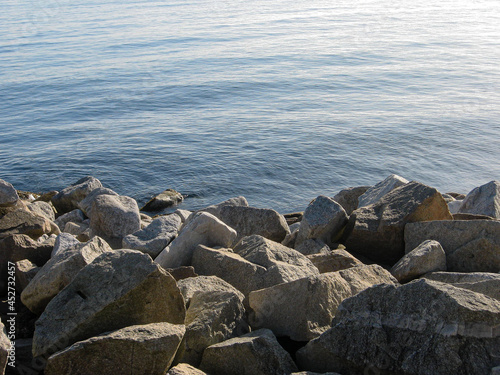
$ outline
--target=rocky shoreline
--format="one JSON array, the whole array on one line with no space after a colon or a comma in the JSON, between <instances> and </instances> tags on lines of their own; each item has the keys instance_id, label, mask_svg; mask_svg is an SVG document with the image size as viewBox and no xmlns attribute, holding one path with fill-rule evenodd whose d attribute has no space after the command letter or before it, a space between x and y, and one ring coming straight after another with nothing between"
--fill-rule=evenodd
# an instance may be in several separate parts
<instances>
[{"instance_id":1,"label":"rocky shoreline","mask_svg":"<svg viewBox=\"0 0 500 375\"><path fill-rule=\"evenodd\" d=\"M95 177L86 177L57 192L38 194L17 191L10 183L0 179L0 282L2 327L0 337L0 370L8 374L104 374L112 372L138 374L318 374L500 374L500 182L492 181L465 194L443 193L421 183L392 175L375 185L346 188L333 197L319 196L309 203L304 212L282 215L272 209L252 208L242 196L193 212L180 209L169 215L153 215L157 211L180 203L184 197L173 189L164 191L140 209L136 201L106 188Z\"/></svg>"}]
</instances>

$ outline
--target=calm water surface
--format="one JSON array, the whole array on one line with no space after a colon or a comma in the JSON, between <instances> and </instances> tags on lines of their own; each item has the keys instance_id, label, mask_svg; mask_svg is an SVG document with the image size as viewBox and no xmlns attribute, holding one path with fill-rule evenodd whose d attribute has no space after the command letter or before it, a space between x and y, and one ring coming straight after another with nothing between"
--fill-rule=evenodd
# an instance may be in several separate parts
<instances>
[{"instance_id":1,"label":"calm water surface","mask_svg":"<svg viewBox=\"0 0 500 375\"><path fill-rule=\"evenodd\" d=\"M243 194L253 206L274 208L282 212L304 209L309 200L320 194L333 195L344 187L376 183L393 172L442 190L464 192L500 176L500 2L487 0L358 0L192 1L86 0L2 0L0 16L0 176L22 190L43 191L62 188L88 174L98 177L106 186L142 201L168 187L190 195L183 206L190 210Z\"/></svg>"}]
</instances>

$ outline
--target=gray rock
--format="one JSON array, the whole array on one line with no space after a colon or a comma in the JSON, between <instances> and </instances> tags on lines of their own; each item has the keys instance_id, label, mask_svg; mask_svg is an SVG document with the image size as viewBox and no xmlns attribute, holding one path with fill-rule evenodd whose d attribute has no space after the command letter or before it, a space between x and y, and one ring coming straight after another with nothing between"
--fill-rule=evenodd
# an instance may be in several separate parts
<instances>
[{"instance_id":1,"label":"gray rock","mask_svg":"<svg viewBox=\"0 0 500 375\"><path fill-rule=\"evenodd\" d=\"M432 220L446 220L452 219L445 201L437 190L417 182L410 182L386 194L374 204L355 210L350 217L345 236L345 245L348 251L365 256L374 261L394 265L404 254L405 245L404 238L404 229L407 223Z\"/></svg>"},{"instance_id":2,"label":"gray rock","mask_svg":"<svg viewBox=\"0 0 500 375\"><path fill-rule=\"evenodd\" d=\"M173 268L191 265L191 261L195 248L199 245L228 247L232 245L237 235L236 231L209 213L201 212L191 219L188 224L183 227L177 238L156 257L155 262L166 268Z\"/></svg>"},{"instance_id":3,"label":"gray rock","mask_svg":"<svg viewBox=\"0 0 500 375\"><path fill-rule=\"evenodd\" d=\"M500 344L500 336L498 329L500 322L500 302L478 293L437 282L425 280L417 280L403 286L383 285L374 286L343 302L340 307L330 329L298 351L297 356L298 364L304 369L317 372L334 371L344 374L381 373L389 375L404 374L433 374L437 375L452 374L488 374L497 363Z\"/></svg>"},{"instance_id":4,"label":"gray rock","mask_svg":"<svg viewBox=\"0 0 500 375\"><path fill-rule=\"evenodd\" d=\"M59 214L69 212L80 207L78 205L92 190L102 187L101 182L97 179L91 176L87 176L79 180L73 184L67 187L54 196L52 197L51 201Z\"/></svg>"},{"instance_id":5,"label":"gray rock","mask_svg":"<svg viewBox=\"0 0 500 375\"><path fill-rule=\"evenodd\" d=\"M53 257L60 253L73 248L74 248L82 243L76 239L72 234L63 232L59 235L58 235L56 239L51 253L51 257Z\"/></svg>"},{"instance_id":6,"label":"gray rock","mask_svg":"<svg viewBox=\"0 0 500 375\"><path fill-rule=\"evenodd\" d=\"M396 280L391 276L389 272L376 265L363 265L340 271L328 273L309 277L251 292L249 296L249 304L253 311L250 317L250 323L253 329L264 328L271 329L275 335L288 337L295 341L308 341L317 337L330 328L332 320L336 313L339 305L345 299L353 296L365 289L377 284L397 284Z\"/></svg>"},{"instance_id":7,"label":"gray rock","mask_svg":"<svg viewBox=\"0 0 500 375\"><path fill-rule=\"evenodd\" d=\"M177 235L182 223L181 218L177 215L173 214L166 216L162 216L155 219L145 228L132 234L130 234L124 237L122 243L123 248L126 248L138 250L150 255L153 259L159 255L159 254Z\"/></svg>"},{"instance_id":8,"label":"gray rock","mask_svg":"<svg viewBox=\"0 0 500 375\"><path fill-rule=\"evenodd\" d=\"M226 205L220 208L218 218L236 231L238 235L235 242L239 241L244 237L256 234L277 242L283 241L288 233L290 234L289 228L284 217L273 209L262 209L251 207Z\"/></svg>"},{"instance_id":9,"label":"gray rock","mask_svg":"<svg viewBox=\"0 0 500 375\"><path fill-rule=\"evenodd\" d=\"M330 253L331 249L325 242L319 239L307 239L294 247L298 251L302 254L307 256L314 254L325 254Z\"/></svg>"},{"instance_id":10,"label":"gray rock","mask_svg":"<svg viewBox=\"0 0 500 375\"><path fill-rule=\"evenodd\" d=\"M177 215L181 218L182 223L184 224L188 218L192 213L191 211L180 209L178 209L173 213Z\"/></svg>"},{"instance_id":11,"label":"gray rock","mask_svg":"<svg viewBox=\"0 0 500 375\"><path fill-rule=\"evenodd\" d=\"M40 201L35 201L27 206L28 209L32 212L38 215L46 218L51 221L55 221L55 214L54 209L52 205L46 202Z\"/></svg>"},{"instance_id":12,"label":"gray rock","mask_svg":"<svg viewBox=\"0 0 500 375\"><path fill-rule=\"evenodd\" d=\"M405 240L406 252L410 251L423 241L431 239L439 242L443 248L446 254L448 271L463 272L493 272L495 273L500 271L500 221L485 220L463 221L450 220L448 221L433 221L408 224L405 228Z\"/></svg>"},{"instance_id":13,"label":"gray rock","mask_svg":"<svg viewBox=\"0 0 500 375\"><path fill-rule=\"evenodd\" d=\"M186 363L181 363L171 368L167 373L167 375L206 375L208 374Z\"/></svg>"},{"instance_id":14,"label":"gray rock","mask_svg":"<svg viewBox=\"0 0 500 375\"><path fill-rule=\"evenodd\" d=\"M391 272L394 277L400 282L403 283L408 282L416 278L429 272L440 271L446 271L446 255L439 242L432 240L426 240L413 250L404 256L392 267Z\"/></svg>"},{"instance_id":15,"label":"gray rock","mask_svg":"<svg viewBox=\"0 0 500 375\"><path fill-rule=\"evenodd\" d=\"M88 220L88 222L77 223L71 222L66 223L63 232L68 233L76 237L77 237L89 231L90 224Z\"/></svg>"},{"instance_id":16,"label":"gray rock","mask_svg":"<svg viewBox=\"0 0 500 375\"><path fill-rule=\"evenodd\" d=\"M15 286L18 293L21 293L35 276L41 268L27 259L15 262L15 272L16 282Z\"/></svg>"},{"instance_id":17,"label":"gray rock","mask_svg":"<svg viewBox=\"0 0 500 375\"><path fill-rule=\"evenodd\" d=\"M422 278L441 282L453 285L453 286L471 290L478 293L481 293L490 297L500 300L500 274L496 273L486 273L478 272L468 273L446 272L434 272L424 275Z\"/></svg>"},{"instance_id":18,"label":"gray rock","mask_svg":"<svg viewBox=\"0 0 500 375\"><path fill-rule=\"evenodd\" d=\"M185 307L184 300L172 276L151 260L148 255L132 250L117 250L104 253L79 272L75 277L47 306L44 312L37 321L33 341L33 357L47 356L76 342L87 339L102 333L130 326L161 322L166 322L183 325L185 317Z\"/></svg>"},{"instance_id":19,"label":"gray rock","mask_svg":"<svg viewBox=\"0 0 500 375\"><path fill-rule=\"evenodd\" d=\"M18 193L17 192L13 185L7 182L2 179L0 179L0 206L11 206L15 204L19 199Z\"/></svg>"},{"instance_id":20,"label":"gray rock","mask_svg":"<svg viewBox=\"0 0 500 375\"><path fill-rule=\"evenodd\" d=\"M281 347L273 334L270 330L261 329L257 331L210 346L205 350L200 368L205 372L221 375L230 375L239 374L243 368L246 375L278 375L289 374L298 370L290 355Z\"/></svg>"},{"instance_id":21,"label":"gray rock","mask_svg":"<svg viewBox=\"0 0 500 375\"><path fill-rule=\"evenodd\" d=\"M184 324L173 324L161 322L127 327L108 333L103 334L74 344L68 348L56 353L49 358L44 373L48 375L58 375L73 374L83 375L106 374L126 374L163 375L169 368L185 331Z\"/></svg>"},{"instance_id":22,"label":"gray rock","mask_svg":"<svg viewBox=\"0 0 500 375\"><path fill-rule=\"evenodd\" d=\"M184 362L199 367L204 350L209 346L240 335L249 331L248 324L244 321L245 309L243 305L244 295L229 284L221 279L214 276L200 276L186 279L179 281L178 285L185 299L188 308L186 312L186 333L177 353L175 362Z\"/></svg>"},{"instance_id":23,"label":"gray rock","mask_svg":"<svg viewBox=\"0 0 500 375\"><path fill-rule=\"evenodd\" d=\"M326 253L321 253L308 255L307 257L318 269L321 273L334 272L364 264L362 262L343 249L336 249L330 251Z\"/></svg>"},{"instance_id":24,"label":"gray rock","mask_svg":"<svg viewBox=\"0 0 500 375\"><path fill-rule=\"evenodd\" d=\"M37 239L44 234L59 234L60 232L59 228L51 221L28 210L17 210L8 213L0 219L0 240L11 235L20 234L24 234L29 236L34 239Z\"/></svg>"},{"instance_id":25,"label":"gray rock","mask_svg":"<svg viewBox=\"0 0 500 375\"><path fill-rule=\"evenodd\" d=\"M3 374L5 373L6 366L9 361L9 357L11 346L11 342L8 337L7 334L4 324L0 321L0 373Z\"/></svg>"},{"instance_id":26,"label":"gray rock","mask_svg":"<svg viewBox=\"0 0 500 375\"><path fill-rule=\"evenodd\" d=\"M459 212L460 208L462 205L463 201L461 200L455 200L447 203L448 205L449 210L451 214L455 214Z\"/></svg>"},{"instance_id":27,"label":"gray rock","mask_svg":"<svg viewBox=\"0 0 500 375\"><path fill-rule=\"evenodd\" d=\"M382 181L378 183L374 186L369 188L366 192L359 197L359 201L358 208L364 207L373 204L377 202L386 194L399 187L409 183L409 181L402 177L394 174L392 174Z\"/></svg>"},{"instance_id":28,"label":"gray rock","mask_svg":"<svg viewBox=\"0 0 500 375\"><path fill-rule=\"evenodd\" d=\"M500 182L496 181L492 181L488 183L472 190L465 198L462 203L458 212L464 213L484 215L492 217L496 219L500 219Z\"/></svg>"},{"instance_id":29,"label":"gray rock","mask_svg":"<svg viewBox=\"0 0 500 375\"><path fill-rule=\"evenodd\" d=\"M119 196L116 192L111 189L102 187L98 187L90 192L83 200L78 203L78 207L87 217L91 217L92 204L96 197L100 195L106 195Z\"/></svg>"},{"instance_id":30,"label":"gray rock","mask_svg":"<svg viewBox=\"0 0 500 375\"><path fill-rule=\"evenodd\" d=\"M60 229L64 229L66 225L68 222L81 223L85 220L85 216L82 210L78 209L76 209L62 215L57 218L55 222L58 226Z\"/></svg>"},{"instance_id":31,"label":"gray rock","mask_svg":"<svg viewBox=\"0 0 500 375\"><path fill-rule=\"evenodd\" d=\"M45 264L22 292L21 297L23 304L36 314L41 314L49 302L65 287L69 284L80 270L92 262L95 258L104 253L112 250L104 240L98 237L94 237L91 241L59 252Z\"/></svg>"},{"instance_id":32,"label":"gray rock","mask_svg":"<svg viewBox=\"0 0 500 375\"><path fill-rule=\"evenodd\" d=\"M353 211L357 209L359 205L359 197L365 193L368 189L373 186L360 186L358 187L351 187L342 190L333 197L333 200L340 204L345 210L347 215L350 215Z\"/></svg>"},{"instance_id":33,"label":"gray rock","mask_svg":"<svg viewBox=\"0 0 500 375\"><path fill-rule=\"evenodd\" d=\"M177 204L183 201L183 196L178 192L172 189L167 189L147 202L145 206L140 210L148 212L152 211L159 211Z\"/></svg>"},{"instance_id":34,"label":"gray rock","mask_svg":"<svg viewBox=\"0 0 500 375\"><path fill-rule=\"evenodd\" d=\"M239 196L237 197L231 198L227 200L214 205L209 206L199 211L206 212L210 213L215 216L218 217L220 216L220 210L224 207L228 206L243 207L247 207L249 206L247 201L243 196Z\"/></svg>"},{"instance_id":35,"label":"gray rock","mask_svg":"<svg viewBox=\"0 0 500 375\"><path fill-rule=\"evenodd\" d=\"M120 244L123 237L141 230L141 221L137 202L132 198L125 196L99 195L93 199L92 204L90 222L90 228L93 234L100 236L107 240L120 239Z\"/></svg>"},{"instance_id":36,"label":"gray rock","mask_svg":"<svg viewBox=\"0 0 500 375\"><path fill-rule=\"evenodd\" d=\"M308 205L304 213L300 226L298 235L295 244L296 247L308 239L318 239L324 242L329 246L333 246L335 242L339 239L348 220L348 216L342 206L329 197L323 196L319 196Z\"/></svg>"}]
</instances>

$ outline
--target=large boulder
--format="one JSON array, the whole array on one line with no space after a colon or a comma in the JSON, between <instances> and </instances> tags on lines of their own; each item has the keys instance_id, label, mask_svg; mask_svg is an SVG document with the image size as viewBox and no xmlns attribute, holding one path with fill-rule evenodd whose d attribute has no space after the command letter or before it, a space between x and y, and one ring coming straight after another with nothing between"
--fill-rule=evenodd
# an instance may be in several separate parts
<instances>
[{"instance_id":1,"label":"large boulder","mask_svg":"<svg viewBox=\"0 0 500 375\"><path fill-rule=\"evenodd\" d=\"M51 221L55 222L56 219L54 209L52 205L46 202L40 201L35 201L27 206L28 210ZM60 225L57 226L62 229Z\"/></svg>"},{"instance_id":2,"label":"large boulder","mask_svg":"<svg viewBox=\"0 0 500 375\"><path fill-rule=\"evenodd\" d=\"M237 196L239 197L234 197L214 205L209 206L197 212L206 212L211 214L215 216L216 217L220 217L220 212L222 208L227 206L242 207L247 207L249 206L247 201L245 197L241 196Z\"/></svg>"},{"instance_id":3,"label":"large boulder","mask_svg":"<svg viewBox=\"0 0 500 375\"><path fill-rule=\"evenodd\" d=\"M245 309L243 305L244 295L222 279L214 276L202 276L183 279L177 283L182 293L188 307L185 320L186 328L186 333L176 356L176 362L184 362L196 366L200 364L204 350L209 346L248 332L248 324L244 321Z\"/></svg>"},{"instance_id":4,"label":"large boulder","mask_svg":"<svg viewBox=\"0 0 500 375\"><path fill-rule=\"evenodd\" d=\"M272 330L276 336L286 336L295 341L308 341L317 337L330 328L332 320L336 313L339 305L345 299L353 296L365 289L377 284L398 284L388 271L377 265L363 265L343 270L309 277L251 292L249 296L249 304L254 313L250 315L250 323L253 329L267 328Z\"/></svg>"},{"instance_id":5,"label":"large boulder","mask_svg":"<svg viewBox=\"0 0 500 375\"><path fill-rule=\"evenodd\" d=\"M90 228L93 234L100 236L108 241L121 243L123 237L141 230L141 221L137 202L132 198L125 196L103 195L96 196L92 203L90 222Z\"/></svg>"},{"instance_id":6,"label":"large boulder","mask_svg":"<svg viewBox=\"0 0 500 375\"><path fill-rule=\"evenodd\" d=\"M58 217L55 221L55 222L61 230L65 229L67 223L71 222L76 223L81 223L85 220L85 216L83 212L79 209L75 209L62 215Z\"/></svg>"},{"instance_id":7,"label":"large boulder","mask_svg":"<svg viewBox=\"0 0 500 375\"><path fill-rule=\"evenodd\" d=\"M391 272L394 277L400 282L408 282L416 278L429 272L440 271L446 271L446 255L439 242L432 240L426 240L416 248L404 256L392 267Z\"/></svg>"},{"instance_id":8,"label":"large boulder","mask_svg":"<svg viewBox=\"0 0 500 375\"><path fill-rule=\"evenodd\" d=\"M79 208L78 205L87 195L95 189L102 187L101 182L97 179L91 176L87 176L79 180L73 184L67 187L52 197L51 201L57 210L60 214L72 211L73 210Z\"/></svg>"},{"instance_id":9,"label":"large boulder","mask_svg":"<svg viewBox=\"0 0 500 375\"><path fill-rule=\"evenodd\" d=\"M176 214L165 216L161 216L155 219L147 226L145 228L124 237L122 243L123 248L126 248L138 250L150 255L153 259L158 256L161 251L176 237L182 224L181 217Z\"/></svg>"},{"instance_id":10,"label":"large boulder","mask_svg":"<svg viewBox=\"0 0 500 375\"><path fill-rule=\"evenodd\" d=\"M182 194L172 189L168 189L149 200L141 209L141 211L151 212L152 211L159 211L164 209L175 205L183 201L184 198Z\"/></svg>"},{"instance_id":11,"label":"large boulder","mask_svg":"<svg viewBox=\"0 0 500 375\"><path fill-rule=\"evenodd\" d=\"M185 303L173 277L153 261L148 255L132 250L118 250L102 254L80 271L70 283L49 303L37 322L33 342L33 357L42 356L46 357L78 341L84 340L102 333L130 326L161 322L166 322L183 325L185 317Z\"/></svg>"},{"instance_id":12,"label":"large boulder","mask_svg":"<svg viewBox=\"0 0 500 375\"><path fill-rule=\"evenodd\" d=\"M82 200L78 203L78 207L87 217L91 217L92 212L92 206L93 202L97 196L102 195L109 195L116 196L120 195L111 189L102 187L100 187L93 190Z\"/></svg>"},{"instance_id":13,"label":"large boulder","mask_svg":"<svg viewBox=\"0 0 500 375\"><path fill-rule=\"evenodd\" d=\"M367 189L365 193L360 196L358 200L358 208L364 207L375 203L379 200L386 194L399 187L409 183L409 181L402 177L394 174L392 174L382 181L378 183L374 186Z\"/></svg>"},{"instance_id":14,"label":"large boulder","mask_svg":"<svg viewBox=\"0 0 500 375\"><path fill-rule=\"evenodd\" d=\"M374 261L392 265L404 255L405 246L404 239L404 230L406 223L434 220L448 220L452 219L445 201L437 190L417 182L411 182L395 189L385 195L374 204L355 210L350 217L346 230L345 245L348 251L365 256Z\"/></svg>"},{"instance_id":15,"label":"large boulder","mask_svg":"<svg viewBox=\"0 0 500 375\"><path fill-rule=\"evenodd\" d=\"M372 186L360 186L358 187L352 187L342 190L333 197L333 200L340 204L344 209L349 216L353 211L357 209L359 205L359 197L365 193Z\"/></svg>"},{"instance_id":16,"label":"large boulder","mask_svg":"<svg viewBox=\"0 0 500 375\"><path fill-rule=\"evenodd\" d=\"M155 261L165 268L173 268L191 265L192 256L195 249L198 245L228 247L232 245L237 236L236 231L211 214L204 212L200 212L185 225L180 232L177 238L159 254Z\"/></svg>"},{"instance_id":17,"label":"large boulder","mask_svg":"<svg viewBox=\"0 0 500 375\"><path fill-rule=\"evenodd\" d=\"M488 183L472 190L463 200L458 212L461 213L484 215L492 217L496 219L500 219L500 181L492 181Z\"/></svg>"},{"instance_id":18,"label":"large boulder","mask_svg":"<svg viewBox=\"0 0 500 375\"><path fill-rule=\"evenodd\" d=\"M500 300L500 274L496 273L491 273L475 272L469 273L447 272L433 272L425 274L422 278L450 284L457 287L471 290L475 292L484 294L495 299Z\"/></svg>"},{"instance_id":19,"label":"large boulder","mask_svg":"<svg viewBox=\"0 0 500 375\"><path fill-rule=\"evenodd\" d=\"M2 179L0 179L0 207L11 206L15 204L19 199L18 193L17 192L13 185L7 182Z\"/></svg>"},{"instance_id":20,"label":"large boulder","mask_svg":"<svg viewBox=\"0 0 500 375\"><path fill-rule=\"evenodd\" d=\"M409 252L425 240L435 240L439 242L443 248L446 254L448 271L463 272L491 272L496 273L500 271L500 221L492 220L480 220L466 221L450 220L448 221L433 221L408 224L405 228L405 232L404 236L405 240L406 251Z\"/></svg>"},{"instance_id":21,"label":"large boulder","mask_svg":"<svg viewBox=\"0 0 500 375\"><path fill-rule=\"evenodd\" d=\"M240 374L243 368L246 375L277 375L290 374L298 369L289 354L279 344L276 338L270 330L261 329L254 332L213 345L207 348L204 353L200 368L208 373L220 375L229 375Z\"/></svg>"},{"instance_id":22,"label":"large boulder","mask_svg":"<svg viewBox=\"0 0 500 375\"><path fill-rule=\"evenodd\" d=\"M49 357L44 374L49 375L64 375L69 374L88 375L117 373L124 374L164 375L170 366L185 331L184 325L161 322L127 327L109 333L105 333L77 343Z\"/></svg>"},{"instance_id":23,"label":"large boulder","mask_svg":"<svg viewBox=\"0 0 500 375\"><path fill-rule=\"evenodd\" d=\"M308 205L300 224L299 231L295 243L296 247L308 239L317 239L325 242L328 246L332 246L339 238L349 218L341 205L330 198L325 196L319 196Z\"/></svg>"},{"instance_id":24,"label":"large boulder","mask_svg":"<svg viewBox=\"0 0 500 375\"><path fill-rule=\"evenodd\" d=\"M34 239L37 239L45 234L59 234L60 232L59 228L51 221L45 217L34 213L28 210L20 209L8 213L0 219L0 240L11 235L20 234L24 234L29 236Z\"/></svg>"},{"instance_id":25,"label":"large boulder","mask_svg":"<svg viewBox=\"0 0 500 375\"><path fill-rule=\"evenodd\" d=\"M50 259L38 272L21 294L21 299L24 305L30 309L34 314L41 314L47 305L65 286L69 284L80 270L92 262L95 258L104 253L112 250L108 244L102 239L98 237L95 237L87 243L80 244L60 252Z\"/></svg>"},{"instance_id":26,"label":"large boulder","mask_svg":"<svg viewBox=\"0 0 500 375\"><path fill-rule=\"evenodd\" d=\"M364 264L348 252L342 249L336 249L323 253L313 254L306 256L318 269L321 273L334 272Z\"/></svg>"},{"instance_id":27,"label":"large boulder","mask_svg":"<svg viewBox=\"0 0 500 375\"><path fill-rule=\"evenodd\" d=\"M341 304L329 330L297 352L298 365L304 369L317 372L334 371L347 375L367 373L420 375L427 374L437 375L454 374L489 374L491 369L498 364L498 350L500 346L500 335L498 331L500 324L500 302L478 293L437 282L425 280L417 280L399 287L392 285L380 285L372 287L345 301Z\"/></svg>"},{"instance_id":28,"label":"large boulder","mask_svg":"<svg viewBox=\"0 0 500 375\"><path fill-rule=\"evenodd\" d=\"M63 232L64 233L62 233L56 237L53 248L51 253L51 257L55 256L59 253L63 252L67 250L75 247L81 244L81 242L79 241L71 234Z\"/></svg>"}]
</instances>

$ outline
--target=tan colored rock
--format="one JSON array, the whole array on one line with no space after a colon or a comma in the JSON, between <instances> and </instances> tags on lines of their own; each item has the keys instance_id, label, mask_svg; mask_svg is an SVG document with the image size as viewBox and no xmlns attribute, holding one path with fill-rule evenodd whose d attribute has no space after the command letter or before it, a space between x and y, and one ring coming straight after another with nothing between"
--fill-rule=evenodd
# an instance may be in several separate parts
<instances>
[{"instance_id":1,"label":"tan colored rock","mask_svg":"<svg viewBox=\"0 0 500 375\"><path fill-rule=\"evenodd\" d=\"M88 222L76 223L72 222L68 222L65 226L63 232L68 233L76 237L88 231L89 229L89 224Z\"/></svg>"},{"instance_id":2,"label":"tan colored rock","mask_svg":"<svg viewBox=\"0 0 500 375\"><path fill-rule=\"evenodd\" d=\"M25 259L15 263L16 290L19 294L26 288L29 283L35 276L41 268L27 259Z\"/></svg>"},{"instance_id":3,"label":"tan colored rock","mask_svg":"<svg viewBox=\"0 0 500 375\"><path fill-rule=\"evenodd\" d=\"M55 222L61 230L63 230L68 222L81 223L85 220L85 216L83 212L79 209L75 209L60 216L55 220Z\"/></svg>"},{"instance_id":4,"label":"tan colored rock","mask_svg":"<svg viewBox=\"0 0 500 375\"><path fill-rule=\"evenodd\" d=\"M56 220L55 215L55 208L50 204L46 202L40 201L35 201L27 206L28 210L53 222Z\"/></svg>"},{"instance_id":5,"label":"tan colored rock","mask_svg":"<svg viewBox=\"0 0 500 375\"><path fill-rule=\"evenodd\" d=\"M66 213L78 208L78 204L89 194L95 189L102 187L101 182L97 179L91 176L87 176L79 180L73 184L67 187L52 197L51 201L57 210L58 214Z\"/></svg>"},{"instance_id":6,"label":"tan colored rock","mask_svg":"<svg viewBox=\"0 0 500 375\"><path fill-rule=\"evenodd\" d=\"M0 206L4 207L7 206L11 206L15 204L19 199L18 193L17 192L13 185L7 182L2 179L0 179Z\"/></svg>"},{"instance_id":7,"label":"tan colored rock","mask_svg":"<svg viewBox=\"0 0 500 375\"><path fill-rule=\"evenodd\" d=\"M352 187L342 190L333 197L333 200L339 203L345 210L347 215L350 215L353 211L357 209L359 205L359 197L365 193L372 186L360 186L358 187Z\"/></svg>"},{"instance_id":8,"label":"tan colored rock","mask_svg":"<svg viewBox=\"0 0 500 375\"><path fill-rule=\"evenodd\" d=\"M495 299L500 300L500 274L496 273L491 273L475 272L469 273L447 272L432 272L421 277L430 280L437 281L453 285L453 286L470 290L483 294Z\"/></svg>"},{"instance_id":9,"label":"tan colored rock","mask_svg":"<svg viewBox=\"0 0 500 375\"><path fill-rule=\"evenodd\" d=\"M167 375L206 375L208 374L188 364L184 363L181 363L171 368L167 373Z\"/></svg>"},{"instance_id":10,"label":"tan colored rock","mask_svg":"<svg viewBox=\"0 0 500 375\"><path fill-rule=\"evenodd\" d=\"M315 254L327 254L331 252L330 247L326 243L319 239L308 239L293 247L298 251L304 255L308 256Z\"/></svg>"},{"instance_id":11,"label":"tan colored rock","mask_svg":"<svg viewBox=\"0 0 500 375\"><path fill-rule=\"evenodd\" d=\"M152 211L159 211L164 209L175 205L183 201L184 198L182 194L172 189L168 189L149 200L143 208L141 208L141 211L151 212Z\"/></svg>"},{"instance_id":12,"label":"tan colored rock","mask_svg":"<svg viewBox=\"0 0 500 375\"><path fill-rule=\"evenodd\" d=\"M378 183L374 186L367 189L365 193L360 196L358 200L358 208L364 207L375 203L379 200L385 195L397 188L405 185L409 183L409 181L402 177L394 174L392 174L382 181Z\"/></svg>"},{"instance_id":13,"label":"tan colored rock","mask_svg":"<svg viewBox=\"0 0 500 375\"><path fill-rule=\"evenodd\" d=\"M54 223L42 216L40 216L28 210L17 210L7 214L0 219L0 240L11 235L20 234L25 234L36 240L44 234L59 234L59 228Z\"/></svg>"},{"instance_id":14,"label":"tan colored rock","mask_svg":"<svg viewBox=\"0 0 500 375\"><path fill-rule=\"evenodd\" d=\"M4 375L7 364L10 360L9 359L10 350L11 346L11 342L8 337L7 334L4 324L0 321L0 373Z\"/></svg>"},{"instance_id":15,"label":"tan colored rock","mask_svg":"<svg viewBox=\"0 0 500 375\"><path fill-rule=\"evenodd\" d=\"M334 272L353 267L360 265L363 265L363 263L346 251L342 249L336 249L330 251L326 253L321 253L308 255L307 257L318 269L321 273Z\"/></svg>"},{"instance_id":16,"label":"tan colored rock","mask_svg":"<svg viewBox=\"0 0 500 375\"><path fill-rule=\"evenodd\" d=\"M102 195L106 195L119 196L116 192L111 189L102 187L98 187L89 192L85 197L85 198L78 203L78 207L87 217L91 217L92 211L92 206L93 202L97 196Z\"/></svg>"}]
</instances>

